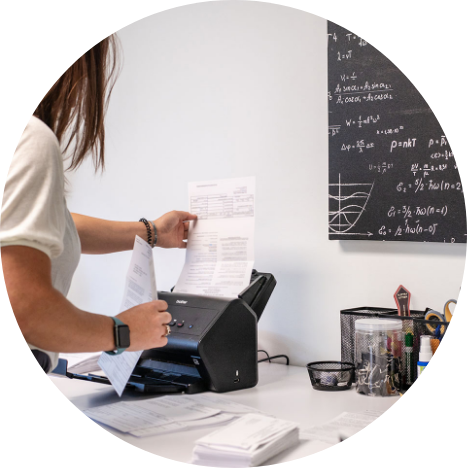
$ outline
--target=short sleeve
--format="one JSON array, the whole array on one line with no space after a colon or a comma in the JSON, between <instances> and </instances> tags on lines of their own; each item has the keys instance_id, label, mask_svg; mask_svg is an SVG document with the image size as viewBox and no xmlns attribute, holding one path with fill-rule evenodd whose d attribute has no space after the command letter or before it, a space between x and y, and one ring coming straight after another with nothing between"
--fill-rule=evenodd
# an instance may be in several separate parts
<instances>
[{"instance_id":1,"label":"short sleeve","mask_svg":"<svg viewBox=\"0 0 467 468\"><path fill-rule=\"evenodd\" d=\"M65 209L63 162L59 144L55 135L43 122L32 116L23 134L13 157L6 182L3 197L0 225L0 243L2 247L13 245L19 245L35 248L45 253L52 259L57 257L63 252L63 240L66 224Z\"/></svg>"}]
</instances>

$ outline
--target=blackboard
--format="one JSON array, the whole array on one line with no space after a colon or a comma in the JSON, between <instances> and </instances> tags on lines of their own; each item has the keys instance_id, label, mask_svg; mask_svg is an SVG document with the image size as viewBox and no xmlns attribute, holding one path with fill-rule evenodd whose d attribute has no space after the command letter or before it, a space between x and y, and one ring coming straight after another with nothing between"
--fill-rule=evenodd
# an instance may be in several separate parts
<instances>
[{"instance_id":1,"label":"blackboard","mask_svg":"<svg viewBox=\"0 0 467 468\"><path fill-rule=\"evenodd\" d=\"M369 240L465 243L467 234L464 195L455 159L445 134L427 103L403 73L387 58L363 39L332 22L328 22L329 192L329 240Z\"/></svg>"}]
</instances>

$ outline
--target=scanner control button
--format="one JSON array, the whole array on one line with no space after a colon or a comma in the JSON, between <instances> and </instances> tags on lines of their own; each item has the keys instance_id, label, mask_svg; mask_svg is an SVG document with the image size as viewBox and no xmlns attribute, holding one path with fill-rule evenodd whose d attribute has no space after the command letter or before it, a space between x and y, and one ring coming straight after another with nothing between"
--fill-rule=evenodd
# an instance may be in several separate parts
<instances>
[{"instance_id":1,"label":"scanner control button","mask_svg":"<svg viewBox=\"0 0 467 468\"><path fill-rule=\"evenodd\" d=\"M184 320L181 321L177 323L177 327L183 327L184 323Z\"/></svg>"}]
</instances>

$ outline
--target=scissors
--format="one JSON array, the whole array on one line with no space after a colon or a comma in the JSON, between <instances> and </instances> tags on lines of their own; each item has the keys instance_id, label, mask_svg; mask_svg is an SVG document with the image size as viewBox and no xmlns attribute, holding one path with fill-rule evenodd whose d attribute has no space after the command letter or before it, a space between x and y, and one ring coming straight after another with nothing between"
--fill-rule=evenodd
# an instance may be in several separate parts
<instances>
[{"instance_id":1,"label":"scissors","mask_svg":"<svg viewBox=\"0 0 467 468\"><path fill-rule=\"evenodd\" d=\"M457 301L453 299L449 299L445 304L443 309L443 313L432 310L428 311L425 316L425 320L435 322L434 324L426 324L428 330L439 339L443 336L446 330L446 326L442 324L436 324L436 322L450 322L452 318L453 314L450 310L449 306L453 303L457 305Z\"/></svg>"}]
</instances>

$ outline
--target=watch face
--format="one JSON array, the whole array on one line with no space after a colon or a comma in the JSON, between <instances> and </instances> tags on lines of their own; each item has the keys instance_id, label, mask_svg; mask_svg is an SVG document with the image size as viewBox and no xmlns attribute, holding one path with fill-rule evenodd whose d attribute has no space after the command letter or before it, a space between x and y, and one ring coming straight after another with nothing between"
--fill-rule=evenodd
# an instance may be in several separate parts
<instances>
[{"instance_id":1,"label":"watch face","mask_svg":"<svg viewBox=\"0 0 467 468\"><path fill-rule=\"evenodd\" d=\"M126 325L119 325L117 328L117 348L128 348L130 345L130 334L129 327Z\"/></svg>"}]
</instances>

